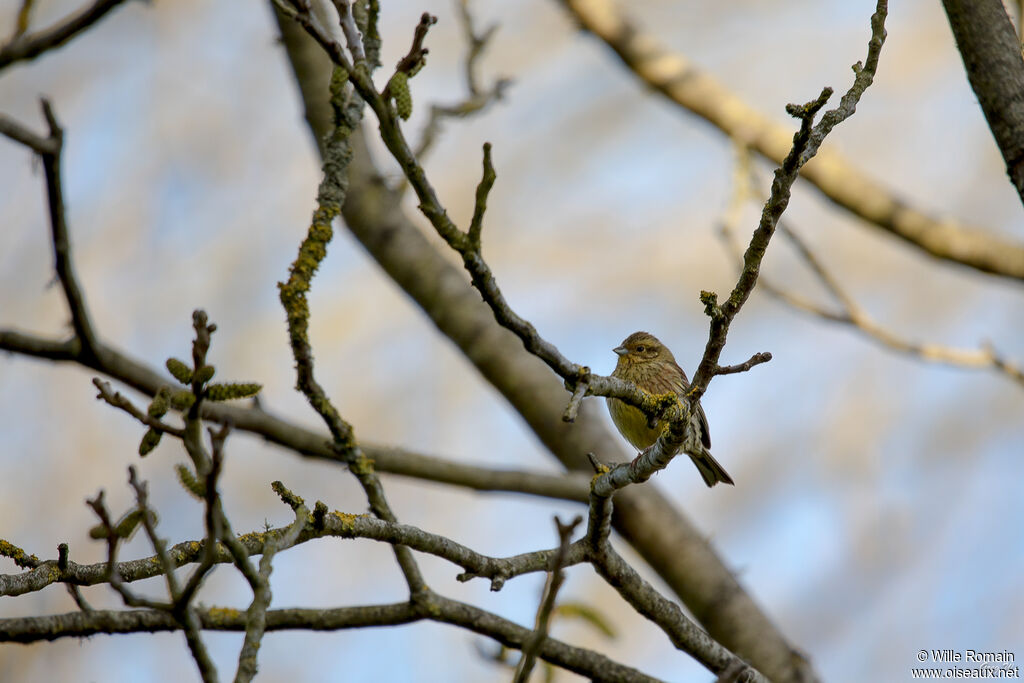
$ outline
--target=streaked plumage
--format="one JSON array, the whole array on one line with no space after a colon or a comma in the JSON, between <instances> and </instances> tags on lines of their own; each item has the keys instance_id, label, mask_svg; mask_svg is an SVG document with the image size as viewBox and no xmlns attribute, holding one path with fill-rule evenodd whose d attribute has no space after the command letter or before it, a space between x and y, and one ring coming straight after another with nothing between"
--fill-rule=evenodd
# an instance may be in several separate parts
<instances>
[{"instance_id":1,"label":"streaked plumage","mask_svg":"<svg viewBox=\"0 0 1024 683\"><path fill-rule=\"evenodd\" d=\"M670 350L651 334L644 332L636 332L628 337L614 351L620 356L612 376L630 381L652 394L674 393L684 397L690 386L685 373L677 364ZM620 433L637 449L644 450L654 444L661 434L664 428L660 421L650 428L647 418L640 410L617 399L607 399L607 404L613 421ZM709 487L719 482L733 484L731 477L711 455L709 450L711 444L707 420L703 409L698 405L694 415L701 437L702 445L701 454L688 453Z\"/></svg>"}]
</instances>

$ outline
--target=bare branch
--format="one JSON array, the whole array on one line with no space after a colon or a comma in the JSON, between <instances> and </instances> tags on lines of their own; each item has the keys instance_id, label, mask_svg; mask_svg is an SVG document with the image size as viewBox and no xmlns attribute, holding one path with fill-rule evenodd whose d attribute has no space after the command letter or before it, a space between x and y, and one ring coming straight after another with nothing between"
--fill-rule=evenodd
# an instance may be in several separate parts
<instances>
[{"instance_id":1,"label":"bare branch","mask_svg":"<svg viewBox=\"0 0 1024 683\"><path fill-rule=\"evenodd\" d=\"M362 118L362 103L358 98L347 94L341 76L358 74L364 78L377 101L382 101L373 86L367 69L350 73L336 74L332 82L332 104L335 114L336 127L325 146L322 180L318 189L317 204L308 232L290 269L288 281L279 284L281 302L286 312L291 346L296 365L297 386L331 432L334 450L344 459L364 490L372 510L381 519L392 522L396 521L373 465L356 443L351 425L344 421L315 377L312 350L308 337L309 309L306 294L333 235L332 220L339 215L347 192L347 170L352 154L349 138ZM409 549L396 544L393 551L412 595L426 589L426 583ZM429 23L425 13L411 51L418 51Z\"/></svg>"},{"instance_id":2,"label":"bare branch","mask_svg":"<svg viewBox=\"0 0 1024 683\"><path fill-rule=\"evenodd\" d=\"M676 648L687 653L713 673L720 674L731 668L741 667L748 677L748 683L766 683L767 679L759 672L712 638L685 615L677 605L663 596L637 573L635 569L619 556L610 543L611 518L613 507L610 490L602 483L607 477L600 476L595 479L591 495L587 534L580 542L587 550L587 558L594 566L596 571L635 609L662 629ZM609 471L592 456L592 462L599 475Z\"/></svg>"},{"instance_id":3,"label":"bare branch","mask_svg":"<svg viewBox=\"0 0 1024 683\"><path fill-rule=\"evenodd\" d=\"M184 438L186 430L169 425L139 409L128 399L119 392L113 391L109 382L94 378L93 383L99 391L97 398L104 400L108 404L125 412L143 424L161 433L167 433L178 438Z\"/></svg>"},{"instance_id":4,"label":"bare branch","mask_svg":"<svg viewBox=\"0 0 1024 683\"><path fill-rule=\"evenodd\" d=\"M69 594L78 606L83 612L88 613L93 611L91 606L84 598L78 586L67 582L65 586ZM67 572L69 559L69 548L67 543L62 543L58 545L58 552L57 569L62 573ZM165 566L164 571L168 571Z\"/></svg>"},{"instance_id":5,"label":"bare branch","mask_svg":"<svg viewBox=\"0 0 1024 683\"><path fill-rule=\"evenodd\" d=\"M713 639L686 616L678 605L664 597L615 552L609 543L605 542L593 558L595 569L633 608L659 626L676 648L689 654L714 674L720 674L732 668L743 667L747 683L768 683L767 679L759 672Z\"/></svg>"},{"instance_id":6,"label":"bare branch","mask_svg":"<svg viewBox=\"0 0 1024 683\"><path fill-rule=\"evenodd\" d=\"M63 146L63 131L59 125L48 100L42 99L42 110L49 127L49 137L44 139L34 134L10 119L0 116L0 132L28 147L40 155L46 179L47 194L56 272L70 310L76 343L81 347L78 351L85 356L94 356L97 343L82 291L74 271L65 213L61 175L61 157Z\"/></svg>"},{"instance_id":7,"label":"bare branch","mask_svg":"<svg viewBox=\"0 0 1024 683\"><path fill-rule=\"evenodd\" d=\"M254 595L247 612L245 634L243 645L240 651L235 683L246 683L252 680L257 671L257 654L267 625L267 613L271 600L271 594L269 578L272 571L272 559L279 550L293 546L306 526L308 511L304 505L300 504L294 508L295 520L282 534L269 541L265 546L259 565L259 585L254 590Z\"/></svg>"},{"instance_id":8,"label":"bare branch","mask_svg":"<svg viewBox=\"0 0 1024 683\"><path fill-rule=\"evenodd\" d=\"M332 0L338 12L340 19L340 24L345 36L347 44L352 55L354 64L362 62L366 62L366 55L361 35L356 25L352 10L352 0Z\"/></svg>"},{"instance_id":9,"label":"bare branch","mask_svg":"<svg viewBox=\"0 0 1024 683\"><path fill-rule=\"evenodd\" d=\"M1024 203L1024 100L1019 96L1024 90L1024 62L1020 40L1015 32L1004 3L999 0L943 0L944 7L970 82L1006 165L1006 172Z\"/></svg>"},{"instance_id":10,"label":"bare branch","mask_svg":"<svg viewBox=\"0 0 1024 683\"><path fill-rule=\"evenodd\" d=\"M459 19L468 48L466 57L463 63L468 96L462 101L447 105L431 104L429 118L415 151L415 156L421 161L432 148L440 132L442 122L445 118L464 117L484 112L490 104L503 98L505 92L512 83L511 79L502 77L497 79L489 89L481 88L478 72L479 62L498 26L493 25L479 33L475 28L472 15L469 8L469 0L458 0L457 5Z\"/></svg>"},{"instance_id":11,"label":"bare branch","mask_svg":"<svg viewBox=\"0 0 1024 683\"><path fill-rule=\"evenodd\" d=\"M474 210L470 226L468 230L468 239L473 248L478 251L481 249L481 239L482 225L488 196L496 179L496 174L492 163L490 142L483 145L483 172L481 180L476 190Z\"/></svg>"},{"instance_id":12,"label":"bare branch","mask_svg":"<svg viewBox=\"0 0 1024 683\"><path fill-rule=\"evenodd\" d=\"M126 605L134 607L143 607L171 612L172 603L162 603L138 597L128 589L118 571L117 551L121 538L121 534L112 520L105 504L105 493L101 490L95 498L87 501L88 506L93 509L101 524L107 544L108 552L104 582L110 584L121 596Z\"/></svg>"},{"instance_id":13,"label":"bare branch","mask_svg":"<svg viewBox=\"0 0 1024 683\"><path fill-rule=\"evenodd\" d=\"M571 423L574 422L578 414L583 398L585 398L590 388L590 380L584 375L590 375L590 370L587 366L580 369L582 377L576 383L572 391L572 395L562 416L562 421Z\"/></svg>"},{"instance_id":14,"label":"bare branch","mask_svg":"<svg viewBox=\"0 0 1024 683\"><path fill-rule=\"evenodd\" d=\"M41 137L8 116L0 114L0 134L5 136L29 148L39 155L48 154L58 154L60 147L60 142L51 137Z\"/></svg>"},{"instance_id":15,"label":"bare branch","mask_svg":"<svg viewBox=\"0 0 1024 683\"><path fill-rule=\"evenodd\" d=\"M45 52L62 45L101 19L111 10L121 4L125 0L96 0L92 4L67 17L60 23L50 28L29 34L19 30L12 39L0 48L0 71L16 61L32 59ZM25 21L27 25L27 9L30 3L26 1L22 10L26 17Z\"/></svg>"},{"instance_id":16,"label":"bare branch","mask_svg":"<svg viewBox=\"0 0 1024 683\"><path fill-rule=\"evenodd\" d=\"M319 538L364 538L404 546L445 559L466 570L456 578L461 582L477 578L489 578L492 590L500 590L506 580L523 574L550 570L559 549L534 551L505 558L496 558L481 554L446 537L411 526L387 521L369 516L324 511L318 524L305 526L295 540L290 540L290 526L232 536L239 549L233 555L222 535L218 544L207 539L201 542L189 541L177 544L166 551L172 570L199 561L200 568L193 572L192 582L206 564L234 562L236 553L248 557L264 553L269 543L278 551ZM94 585L108 582L108 564L80 565L68 560L60 572L52 572L57 560L41 561L33 556L30 561L22 561L33 570L24 573L7 575L0 574L0 596L12 596L38 591L51 583L62 582L78 585ZM122 582L128 583L168 573L159 556L116 563L116 574ZM586 561L586 553L581 544L572 544L562 566L571 566ZM3 540L0 547L16 557L23 557L24 552ZM188 585L178 597L179 602L195 589Z\"/></svg>"},{"instance_id":17,"label":"bare branch","mask_svg":"<svg viewBox=\"0 0 1024 683\"><path fill-rule=\"evenodd\" d=\"M592 33L617 53L627 67L649 87L723 131L726 135L747 145L771 161L781 163L791 147L791 134L783 127L766 118L683 55L669 50L656 37L641 29L620 11L613 0L560 0L586 30ZM943 217L931 216L892 195L890 190L855 167L836 150L825 148L814 162L801 169L801 174L833 202L876 227L937 258L963 265L988 273L1024 281L1024 244L1007 242L977 226L968 226Z\"/></svg>"},{"instance_id":18,"label":"bare branch","mask_svg":"<svg viewBox=\"0 0 1024 683\"><path fill-rule=\"evenodd\" d=\"M824 105L832 91L827 87L817 99L801 107L790 104L786 111L802 121L800 130L794 137L793 146L782 165L776 172L770 196L764 207L759 225L755 231L744 255L744 266L735 286L727 301L719 307L715 295L708 293L701 294L711 321L711 329L703 357L693 378L690 393L693 401L699 401L714 374L732 321L749 296L757 281L761 261L780 217L788 204L791 188L804 164L813 157L826 137L835 126L853 114L860 98L872 82L886 34L884 24L887 13L887 0L878 0L871 22L872 31L865 63L854 65L855 79L835 109L825 112L817 125L812 125L814 116Z\"/></svg>"},{"instance_id":19,"label":"bare branch","mask_svg":"<svg viewBox=\"0 0 1024 683\"><path fill-rule=\"evenodd\" d=\"M17 16L15 30L11 39L15 39L25 34L29 27L31 14L35 0L22 0L22 4Z\"/></svg>"},{"instance_id":20,"label":"bare branch","mask_svg":"<svg viewBox=\"0 0 1024 683\"><path fill-rule=\"evenodd\" d=\"M582 517L578 516L571 522L565 525L556 516L555 523L559 538L559 547L548 576L536 617L533 631L525 644L513 678L514 683L526 683L535 664L538 649L547 637L549 623L557 595L564 580L564 567L569 554L571 536L575 529L582 521Z\"/></svg>"},{"instance_id":21,"label":"bare branch","mask_svg":"<svg viewBox=\"0 0 1024 683\"><path fill-rule=\"evenodd\" d=\"M420 20L414 30L414 35L412 43L408 52L398 63L396 71L409 72L417 68L429 51L423 44L429 30L431 26L437 22L437 17L425 12L421 16Z\"/></svg>"},{"instance_id":22,"label":"bare branch","mask_svg":"<svg viewBox=\"0 0 1024 683\"><path fill-rule=\"evenodd\" d=\"M529 630L487 611L428 592L417 602L323 609L281 609L267 611L267 631L298 630L333 631L347 629L406 624L426 620L449 624L475 632L508 647L521 648L530 634ZM80 612L42 617L0 619L0 642L34 642L72 637L80 638L99 633L148 633L175 631L181 628L168 614L154 610L98 611L88 614ZM566 644L554 638L547 638L541 646L539 656L546 661L593 680L628 683L659 683L657 679L608 658L600 653ZM209 630L243 632L246 614L234 609L212 607L197 610L202 627Z\"/></svg>"},{"instance_id":23,"label":"bare branch","mask_svg":"<svg viewBox=\"0 0 1024 683\"><path fill-rule=\"evenodd\" d=\"M748 371L755 366L772 360L772 354L767 352L759 352L754 354L751 358L744 362L739 364L726 366L719 366L715 368L714 375L722 375L739 373Z\"/></svg>"},{"instance_id":24,"label":"bare branch","mask_svg":"<svg viewBox=\"0 0 1024 683\"><path fill-rule=\"evenodd\" d=\"M989 369L1000 373L1016 383L1024 385L1024 368L999 354L991 344L983 344L979 349L966 349L909 340L888 329L873 318L842 285L839 280L801 237L784 221L779 220L778 229L791 243L796 251L828 293L840 305L837 311L780 286L772 279L760 278L760 287L767 293L794 308L827 321L849 326L885 348L912 356L920 360L971 369ZM721 233L730 250L741 264L741 248L736 238L739 209L748 196L752 195L749 158L741 147L739 151L733 196L720 224Z\"/></svg>"}]
</instances>

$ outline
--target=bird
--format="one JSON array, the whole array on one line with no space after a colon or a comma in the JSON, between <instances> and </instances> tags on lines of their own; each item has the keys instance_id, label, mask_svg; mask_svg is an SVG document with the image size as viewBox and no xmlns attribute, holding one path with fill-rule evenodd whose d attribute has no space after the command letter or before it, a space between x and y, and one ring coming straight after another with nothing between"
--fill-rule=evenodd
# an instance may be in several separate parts
<instances>
[{"instance_id":1,"label":"bird","mask_svg":"<svg viewBox=\"0 0 1024 683\"><path fill-rule=\"evenodd\" d=\"M670 350L652 334L640 331L629 335L614 351L618 356L617 364L611 376L631 382L641 389L653 394L673 393L684 399L690 387L686 374L679 366ZM643 451L651 447L657 440L666 426L659 420L652 425L645 414L637 408L615 398L605 398L613 422L620 433L632 446ZM709 488L720 482L734 485L732 478L710 453L711 443L707 418L699 403L694 414L700 434L700 453L687 452Z\"/></svg>"}]
</instances>

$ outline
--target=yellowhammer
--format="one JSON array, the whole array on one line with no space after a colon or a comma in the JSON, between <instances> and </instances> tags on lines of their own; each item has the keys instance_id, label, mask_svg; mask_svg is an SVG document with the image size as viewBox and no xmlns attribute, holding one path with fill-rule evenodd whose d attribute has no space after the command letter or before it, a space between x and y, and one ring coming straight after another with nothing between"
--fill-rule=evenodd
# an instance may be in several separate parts
<instances>
[{"instance_id":1,"label":"yellowhammer","mask_svg":"<svg viewBox=\"0 0 1024 683\"><path fill-rule=\"evenodd\" d=\"M638 387L653 394L674 393L684 399L690 385L685 372L678 366L671 351L652 335L645 332L636 332L628 337L614 351L619 357L612 376L632 382ZM613 422L621 434L637 449L643 450L652 446L662 433L664 426L659 420L653 427L649 426L647 417L642 411L617 399L607 398L607 403ZM720 482L735 484L730 476L708 451L711 445L707 420L702 408L698 405L693 415L694 428L698 430L701 438L700 453L687 453L693 461L707 485L711 487Z\"/></svg>"}]
</instances>

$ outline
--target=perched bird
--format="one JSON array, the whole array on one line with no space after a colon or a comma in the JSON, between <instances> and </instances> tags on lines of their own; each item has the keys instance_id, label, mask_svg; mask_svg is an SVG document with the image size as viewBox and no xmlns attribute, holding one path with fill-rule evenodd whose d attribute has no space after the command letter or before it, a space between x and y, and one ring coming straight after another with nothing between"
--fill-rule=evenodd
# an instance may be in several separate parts
<instances>
[{"instance_id":1,"label":"perched bird","mask_svg":"<svg viewBox=\"0 0 1024 683\"><path fill-rule=\"evenodd\" d=\"M636 332L625 339L620 346L613 349L618 356L617 366L611 376L632 382L638 387L653 394L674 393L683 398L690 387L685 372L678 366L671 351L652 335L645 332ZM644 450L652 446L661 435L664 425L659 421L650 426L647 416L637 408L613 398L606 398L612 420L619 431L636 449ZM730 476L708 451L711 444L707 420L703 409L698 405L694 414L700 434L702 445L700 453L687 453L693 461L707 485L711 487L720 482L735 484Z\"/></svg>"}]
</instances>

